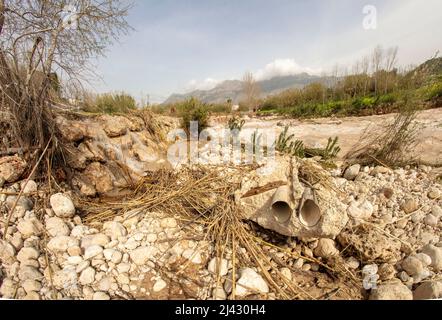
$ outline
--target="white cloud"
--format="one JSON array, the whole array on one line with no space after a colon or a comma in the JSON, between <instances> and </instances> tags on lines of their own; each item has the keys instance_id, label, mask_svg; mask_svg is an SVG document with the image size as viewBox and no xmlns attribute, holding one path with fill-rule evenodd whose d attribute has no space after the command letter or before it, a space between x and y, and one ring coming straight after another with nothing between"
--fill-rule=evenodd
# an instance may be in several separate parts
<instances>
[{"instance_id":1,"label":"white cloud","mask_svg":"<svg viewBox=\"0 0 442 320\"><path fill-rule=\"evenodd\" d=\"M296 63L294 59L277 59L266 65L263 69L258 70L254 75L257 80L264 80L279 76L283 76L294 75L302 73L315 74L320 74L322 70L320 69L314 69L306 67L302 67Z\"/></svg>"},{"instance_id":2,"label":"white cloud","mask_svg":"<svg viewBox=\"0 0 442 320\"><path fill-rule=\"evenodd\" d=\"M202 90L208 90L212 89L218 85L221 81L211 78L206 78L205 80L201 81L196 80L192 80L186 85L185 90L191 92L189 91Z\"/></svg>"}]
</instances>

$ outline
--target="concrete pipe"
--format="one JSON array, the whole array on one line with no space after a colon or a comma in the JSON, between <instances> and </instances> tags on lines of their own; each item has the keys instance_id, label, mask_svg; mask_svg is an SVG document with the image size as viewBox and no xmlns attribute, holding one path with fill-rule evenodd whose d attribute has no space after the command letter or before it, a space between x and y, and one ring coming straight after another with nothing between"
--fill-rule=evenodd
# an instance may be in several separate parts
<instances>
[{"instance_id":1,"label":"concrete pipe","mask_svg":"<svg viewBox=\"0 0 442 320\"><path fill-rule=\"evenodd\" d=\"M291 198L291 191L289 186L280 186L276 191L273 197L271 208L273 214L276 221L280 223L286 223L291 219L293 211L291 204L292 203Z\"/></svg>"},{"instance_id":2,"label":"concrete pipe","mask_svg":"<svg viewBox=\"0 0 442 320\"><path fill-rule=\"evenodd\" d=\"M305 226L311 228L316 226L320 222L322 215L321 209L317 203L316 198L312 189L310 188L306 188L302 197L301 204L300 202L299 218L300 222Z\"/></svg>"}]
</instances>

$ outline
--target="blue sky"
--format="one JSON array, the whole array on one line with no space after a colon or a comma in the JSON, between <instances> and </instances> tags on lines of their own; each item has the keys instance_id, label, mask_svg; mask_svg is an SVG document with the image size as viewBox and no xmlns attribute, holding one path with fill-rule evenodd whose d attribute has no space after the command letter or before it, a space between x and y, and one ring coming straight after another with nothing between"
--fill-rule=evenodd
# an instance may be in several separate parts
<instances>
[{"instance_id":1,"label":"blue sky","mask_svg":"<svg viewBox=\"0 0 442 320\"><path fill-rule=\"evenodd\" d=\"M386 0L382 1L366 0L201 0L136 0L127 20L135 30L110 48L105 58L101 58L97 64L99 74L103 80L94 83L94 89L99 92L125 90L138 98L149 94L152 102L159 102L173 92L184 92L198 88L210 88L220 81L228 79L239 79L245 71L253 71L257 77L264 78L276 75L280 72L291 73L306 71L311 73L328 72L334 64L348 65L369 52L378 44L384 47L399 46L399 63L403 65L420 63L433 55L437 50L442 49L442 0ZM362 10L365 5L374 5L377 10L377 30L364 30L362 23L364 16Z\"/></svg>"}]
</instances>

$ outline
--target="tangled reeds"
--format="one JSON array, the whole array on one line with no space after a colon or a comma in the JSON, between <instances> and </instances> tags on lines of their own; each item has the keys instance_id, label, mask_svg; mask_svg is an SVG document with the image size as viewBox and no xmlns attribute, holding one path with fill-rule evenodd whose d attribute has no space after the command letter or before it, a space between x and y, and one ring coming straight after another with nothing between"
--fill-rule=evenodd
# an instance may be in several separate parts
<instances>
[{"instance_id":1,"label":"tangled reeds","mask_svg":"<svg viewBox=\"0 0 442 320\"><path fill-rule=\"evenodd\" d=\"M219 168L205 167L185 168L178 172L164 170L152 173L139 182L131 194L119 199L112 199L95 202L90 202L78 199L76 205L87 213L83 220L87 224L101 223L113 219L117 215L123 215L128 216L153 212L162 212L175 216L180 215L187 224L180 228L188 227L193 224L202 226L203 232L198 235L198 239L202 238L213 245L213 250L208 254L220 261L228 257L232 263L232 272L227 276L221 276L218 271L215 288L221 286L222 280L231 281L232 285L231 299L236 299L237 275L242 267L256 267L264 277L278 299L314 299L319 297L313 296L296 282L288 279L278 270L283 267L289 267L293 273L302 273L302 270L298 270L265 251L264 247L269 246L293 259L302 258L306 260L320 264L330 274L339 274L338 278L350 279L346 285L356 287L360 283L356 276L349 273L342 264L328 265L314 258L305 257L277 245L264 241L243 218L242 209L235 199L241 177L244 173L244 167L239 172L233 169L228 172ZM168 269L167 264L160 267L165 274L170 274L174 277L185 277L185 271L176 272ZM189 228L195 230L199 228Z\"/></svg>"}]
</instances>

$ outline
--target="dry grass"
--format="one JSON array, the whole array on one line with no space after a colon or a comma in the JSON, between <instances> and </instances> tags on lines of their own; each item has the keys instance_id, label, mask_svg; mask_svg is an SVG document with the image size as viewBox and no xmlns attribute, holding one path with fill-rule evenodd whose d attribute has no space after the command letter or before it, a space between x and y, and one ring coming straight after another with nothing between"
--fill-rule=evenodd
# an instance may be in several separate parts
<instances>
[{"instance_id":1,"label":"dry grass","mask_svg":"<svg viewBox=\"0 0 442 320\"><path fill-rule=\"evenodd\" d=\"M293 259L300 258L301 256L281 247L266 242L243 220L242 209L235 200L235 192L239 187L238 183L244 174L244 168L239 171L232 170L227 173L219 168L201 167L196 167L191 169L184 169L179 172L163 171L152 173L141 181L131 194L122 199L93 202L88 202L77 198L76 205L87 213L83 221L89 224L111 220L117 215L146 214L153 211L164 212L172 216L179 215L187 223L181 226L188 234L192 224L203 226L204 232L196 234L195 238L202 239L212 244L214 249L212 256L220 258L229 258L233 263L232 274L228 276L233 286L232 299L236 299L236 276L242 267L256 267L265 279L278 299L316 299L294 281L290 281L280 273L280 267L289 267L286 263L277 259L276 255L270 255L262 247L269 246ZM348 279L344 286L357 288L361 282L358 278L343 267L343 263L326 264L314 258L302 257L308 261L318 263L335 279ZM181 273L169 270L167 266L162 266L161 273L170 274L174 277L185 277L184 269L188 266L183 264ZM219 286L222 279L228 279L218 275L215 280ZM294 273L303 271L291 268Z\"/></svg>"},{"instance_id":2,"label":"dry grass","mask_svg":"<svg viewBox=\"0 0 442 320\"><path fill-rule=\"evenodd\" d=\"M412 163L413 159L410 155L415 148L417 143L417 136L420 129L416 121L418 109L412 102L405 102L400 111L395 117L393 121L377 132L370 132L370 126L367 130L353 150L348 153L345 157L348 162L366 165L374 164L390 167L395 167Z\"/></svg>"}]
</instances>

